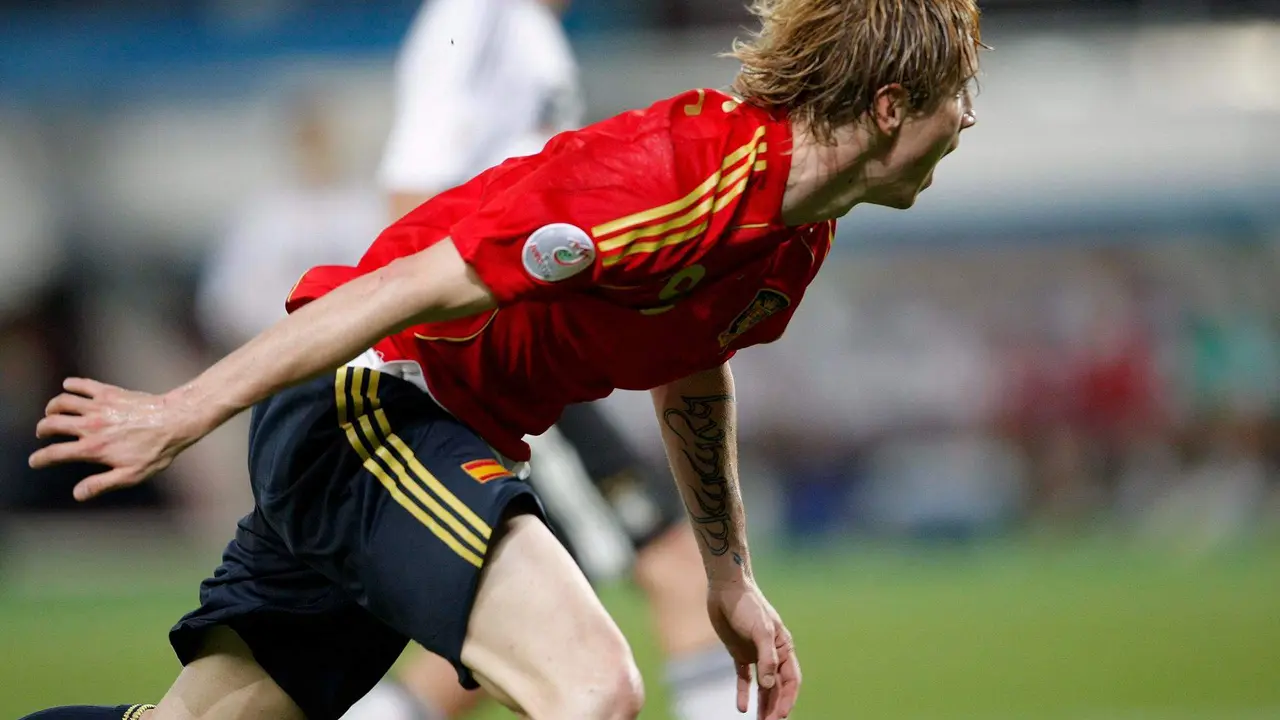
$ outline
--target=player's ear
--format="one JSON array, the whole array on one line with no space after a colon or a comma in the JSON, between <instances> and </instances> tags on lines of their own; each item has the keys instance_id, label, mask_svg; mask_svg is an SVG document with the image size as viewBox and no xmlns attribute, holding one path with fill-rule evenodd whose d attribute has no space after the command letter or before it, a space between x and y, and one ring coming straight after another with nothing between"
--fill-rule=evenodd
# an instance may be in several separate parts
<instances>
[{"instance_id":1,"label":"player's ear","mask_svg":"<svg viewBox=\"0 0 1280 720\"><path fill-rule=\"evenodd\" d=\"M910 98L908 92L900 84L894 83L880 88L874 96L871 109L872 119L875 125L880 132L891 137L895 136L907 118Z\"/></svg>"}]
</instances>

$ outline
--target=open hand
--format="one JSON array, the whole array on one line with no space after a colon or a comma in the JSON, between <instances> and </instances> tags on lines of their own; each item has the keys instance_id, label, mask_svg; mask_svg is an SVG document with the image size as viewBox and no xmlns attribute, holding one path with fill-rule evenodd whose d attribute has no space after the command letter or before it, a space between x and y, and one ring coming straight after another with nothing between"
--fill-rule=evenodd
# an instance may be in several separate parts
<instances>
[{"instance_id":1,"label":"open hand","mask_svg":"<svg viewBox=\"0 0 1280 720\"><path fill-rule=\"evenodd\" d=\"M64 391L49 402L36 430L37 437L43 439L66 435L74 440L46 445L29 457L30 466L37 469L70 462L90 462L108 466L108 470L83 480L74 489L75 499L83 501L109 491L137 485L169 465L174 457L197 438L183 431L180 414L165 397L127 390L88 379L70 378L63 383Z\"/></svg>"}]
</instances>

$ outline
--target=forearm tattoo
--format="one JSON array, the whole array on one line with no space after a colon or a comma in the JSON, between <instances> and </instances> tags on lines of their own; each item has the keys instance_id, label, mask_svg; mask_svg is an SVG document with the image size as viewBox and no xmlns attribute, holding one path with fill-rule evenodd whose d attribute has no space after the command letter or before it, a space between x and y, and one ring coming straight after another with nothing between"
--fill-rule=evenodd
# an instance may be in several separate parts
<instances>
[{"instance_id":1,"label":"forearm tattoo","mask_svg":"<svg viewBox=\"0 0 1280 720\"><path fill-rule=\"evenodd\" d=\"M685 501L691 517L705 546L712 555L721 556L729 551L733 527L730 515L733 490L727 481L725 463L727 456L726 429L717 418L726 405L734 401L731 395L711 396L681 396L682 408L666 408L663 415L664 423L682 442L681 452L698 481L692 486L694 501ZM735 552L735 561L741 563Z\"/></svg>"}]
</instances>

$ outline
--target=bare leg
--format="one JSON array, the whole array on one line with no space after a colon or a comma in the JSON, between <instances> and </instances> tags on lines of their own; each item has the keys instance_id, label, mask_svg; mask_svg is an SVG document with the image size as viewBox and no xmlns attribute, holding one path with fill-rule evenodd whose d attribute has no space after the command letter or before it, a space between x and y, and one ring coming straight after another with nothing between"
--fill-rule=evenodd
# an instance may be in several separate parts
<instances>
[{"instance_id":1,"label":"bare leg","mask_svg":"<svg viewBox=\"0 0 1280 720\"><path fill-rule=\"evenodd\" d=\"M635 579L649 601L660 644L667 658L679 658L709 653L724 654L725 676L721 685L725 687L724 712L737 714L733 702L736 680L731 663L711 625L706 610L706 588L703 568L693 535L687 524L682 523L646 545L637 556ZM417 649L397 679L423 704L450 720L464 718L485 700L483 691L467 691L458 684L455 671L448 662L431 653Z\"/></svg>"},{"instance_id":2,"label":"bare leg","mask_svg":"<svg viewBox=\"0 0 1280 720\"><path fill-rule=\"evenodd\" d=\"M200 657L187 665L156 708L147 715L149 720L306 720L302 711L257 663L247 645L231 629L220 627L210 631Z\"/></svg>"},{"instance_id":3,"label":"bare leg","mask_svg":"<svg viewBox=\"0 0 1280 720\"><path fill-rule=\"evenodd\" d=\"M486 696L482 690L468 691L458 683L456 671L449 662L432 653L421 650L415 646L413 657L400 674L399 679L410 692L422 702L440 713L442 717L454 720L464 717L481 705Z\"/></svg>"},{"instance_id":4,"label":"bare leg","mask_svg":"<svg viewBox=\"0 0 1280 720\"><path fill-rule=\"evenodd\" d=\"M505 533L491 552L484 569L461 656L487 690L499 701L535 720L630 720L638 716L643 702L642 683L626 641L565 549L540 520L530 515L518 515L505 522Z\"/></svg>"}]
</instances>

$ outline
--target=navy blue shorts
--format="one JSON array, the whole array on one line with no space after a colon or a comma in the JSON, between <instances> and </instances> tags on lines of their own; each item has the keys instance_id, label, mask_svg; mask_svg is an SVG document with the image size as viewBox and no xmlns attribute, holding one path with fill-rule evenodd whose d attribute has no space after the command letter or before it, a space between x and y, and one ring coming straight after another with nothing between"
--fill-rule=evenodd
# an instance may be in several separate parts
<instances>
[{"instance_id":1,"label":"navy blue shorts","mask_svg":"<svg viewBox=\"0 0 1280 720\"><path fill-rule=\"evenodd\" d=\"M361 368L343 368L334 375L289 389L254 407L250 433L249 468L256 508L241 521L213 576L201 584L201 607L184 617L170 632L170 642L184 665L200 655L205 630L218 624L233 629L249 646L259 664L312 720L337 719L390 669L410 639L454 663L465 688L477 685L459 658L483 563L504 517L516 512L543 512L529 485L504 471L486 443L414 386L396 377Z\"/></svg>"}]
</instances>

